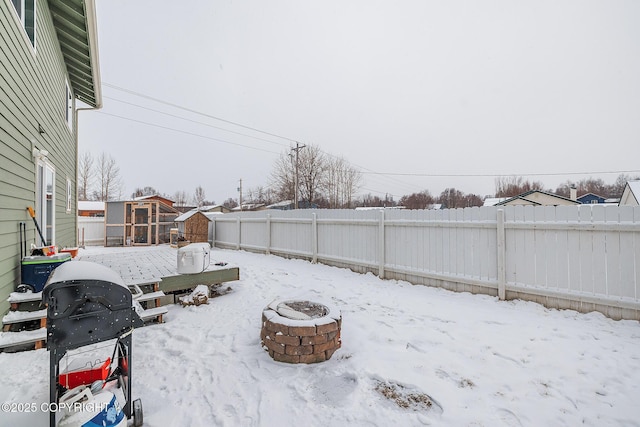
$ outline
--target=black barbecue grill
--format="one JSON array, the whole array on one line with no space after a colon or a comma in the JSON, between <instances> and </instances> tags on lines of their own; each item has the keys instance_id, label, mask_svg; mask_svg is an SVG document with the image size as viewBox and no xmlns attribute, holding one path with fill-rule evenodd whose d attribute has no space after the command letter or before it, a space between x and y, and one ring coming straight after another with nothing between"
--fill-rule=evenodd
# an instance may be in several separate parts
<instances>
[{"instance_id":1,"label":"black barbecue grill","mask_svg":"<svg viewBox=\"0 0 640 427\"><path fill-rule=\"evenodd\" d=\"M125 401L122 408L128 419L132 417L131 384L131 356L133 328L144 325L133 306L132 294L119 275L111 269L96 263L80 261L73 261L61 265L52 272L43 290L43 300L47 307L47 348L50 352L50 404L58 403L62 389L58 379L60 373L59 364L67 351L91 344L117 339L118 366L115 373L123 390ZM51 411L50 422L51 426L55 426L55 413Z\"/></svg>"}]
</instances>

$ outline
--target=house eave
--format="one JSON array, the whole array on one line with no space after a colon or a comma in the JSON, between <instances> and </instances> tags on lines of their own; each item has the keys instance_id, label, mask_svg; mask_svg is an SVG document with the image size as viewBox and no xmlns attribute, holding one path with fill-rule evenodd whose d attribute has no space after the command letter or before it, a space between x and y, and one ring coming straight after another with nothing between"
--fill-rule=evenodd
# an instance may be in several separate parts
<instances>
[{"instance_id":1,"label":"house eave","mask_svg":"<svg viewBox=\"0 0 640 427\"><path fill-rule=\"evenodd\" d=\"M49 0L49 7L67 71L69 82L75 97L84 103L94 108L102 108L102 100L97 35L97 24L94 0Z\"/></svg>"}]
</instances>

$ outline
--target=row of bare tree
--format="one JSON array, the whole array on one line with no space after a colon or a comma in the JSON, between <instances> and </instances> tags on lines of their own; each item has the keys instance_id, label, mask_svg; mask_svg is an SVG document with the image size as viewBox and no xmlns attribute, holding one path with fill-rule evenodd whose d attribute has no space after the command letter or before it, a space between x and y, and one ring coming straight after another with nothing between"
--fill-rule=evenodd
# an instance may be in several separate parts
<instances>
[{"instance_id":1,"label":"row of bare tree","mask_svg":"<svg viewBox=\"0 0 640 427\"><path fill-rule=\"evenodd\" d=\"M361 173L344 158L332 156L321 151L317 145L306 145L295 154L286 152L281 154L275 164L271 176L271 188L276 198L280 200L298 200L309 206L313 204L321 207L332 208L351 208L354 204L354 197L360 186L362 179ZM298 187L296 192L296 182Z\"/></svg>"},{"instance_id":2,"label":"row of bare tree","mask_svg":"<svg viewBox=\"0 0 640 427\"><path fill-rule=\"evenodd\" d=\"M78 200L92 200L103 201L116 200L122 198L123 182L120 174L120 170L115 161L110 155L103 152L95 159L90 152L85 152L79 157L78 168Z\"/></svg>"},{"instance_id":3,"label":"row of bare tree","mask_svg":"<svg viewBox=\"0 0 640 427\"><path fill-rule=\"evenodd\" d=\"M304 206L317 206L323 208L351 208L361 206L389 207L402 206L408 209L428 209L440 204L444 208L457 208L483 205L483 198L475 194L466 194L454 188L447 188L435 197L427 190L402 196L397 202L388 195L383 198L369 194L356 199L362 180L362 174L345 159L325 154L317 145L306 145L281 154L274 164L268 187L248 188L243 196L243 203L270 204L285 200L302 202ZM123 186L119 168L111 156L103 152L96 159L89 153L85 153L79 158L78 187L80 200L97 200L106 201L121 198ZM537 181L530 181L520 176L498 177L495 181L495 197L512 197L533 190L541 190L569 197L571 188L576 188L578 197L591 192L606 198L620 198L627 181L640 178L621 173L613 184L607 184L601 179L588 178L575 182L567 181L553 190L544 188L543 184ZM197 186L193 198L185 191L179 191L171 196L177 206L216 204L207 200L202 186ZM131 197L160 194L154 187L138 187ZM230 198L222 203L229 208L238 207L238 199Z\"/></svg>"}]
</instances>

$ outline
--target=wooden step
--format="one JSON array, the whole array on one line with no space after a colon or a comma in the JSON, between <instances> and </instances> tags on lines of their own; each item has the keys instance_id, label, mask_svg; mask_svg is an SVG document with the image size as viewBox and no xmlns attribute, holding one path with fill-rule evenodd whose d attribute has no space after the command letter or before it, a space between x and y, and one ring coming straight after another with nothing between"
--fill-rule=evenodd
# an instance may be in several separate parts
<instances>
[{"instance_id":1,"label":"wooden step","mask_svg":"<svg viewBox=\"0 0 640 427\"><path fill-rule=\"evenodd\" d=\"M11 292L7 300L10 304L16 303L27 302L42 301L42 292L35 293L31 292Z\"/></svg>"},{"instance_id":2,"label":"wooden step","mask_svg":"<svg viewBox=\"0 0 640 427\"><path fill-rule=\"evenodd\" d=\"M139 302L144 302L160 298L166 296L166 294L162 291L157 291L153 292L145 293L136 299Z\"/></svg>"},{"instance_id":3,"label":"wooden step","mask_svg":"<svg viewBox=\"0 0 640 427\"><path fill-rule=\"evenodd\" d=\"M28 311L11 311L5 315L2 319L3 327L3 331L8 332L12 324L15 324L39 320L41 328L46 327L47 309L42 309L35 311L30 312Z\"/></svg>"},{"instance_id":4,"label":"wooden step","mask_svg":"<svg viewBox=\"0 0 640 427\"><path fill-rule=\"evenodd\" d=\"M37 308L39 304L42 300L42 292L35 293L31 292L11 292L7 300L10 304L10 310L14 311L22 309L24 310L27 307L32 308Z\"/></svg>"},{"instance_id":5,"label":"wooden step","mask_svg":"<svg viewBox=\"0 0 640 427\"><path fill-rule=\"evenodd\" d=\"M0 332L0 349L9 348L34 343L36 349L43 348L46 341L47 333L47 328L41 328L39 329L30 331L10 332Z\"/></svg>"},{"instance_id":6,"label":"wooden step","mask_svg":"<svg viewBox=\"0 0 640 427\"><path fill-rule=\"evenodd\" d=\"M155 320L159 323L163 323L163 315L167 313L168 309L164 306L159 306L161 307L157 307L143 310L139 315L143 322L147 322Z\"/></svg>"}]
</instances>

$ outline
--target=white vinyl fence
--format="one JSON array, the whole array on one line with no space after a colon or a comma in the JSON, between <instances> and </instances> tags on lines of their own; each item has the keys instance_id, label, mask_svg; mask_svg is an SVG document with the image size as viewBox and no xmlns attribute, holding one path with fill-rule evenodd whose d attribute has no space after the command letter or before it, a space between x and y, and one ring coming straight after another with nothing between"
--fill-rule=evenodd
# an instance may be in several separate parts
<instances>
[{"instance_id":1,"label":"white vinyl fence","mask_svg":"<svg viewBox=\"0 0 640 427\"><path fill-rule=\"evenodd\" d=\"M78 216L78 246L100 246L104 245L105 239L105 221L104 217L86 217Z\"/></svg>"},{"instance_id":2,"label":"white vinyl fence","mask_svg":"<svg viewBox=\"0 0 640 427\"><path fill-rule=\"evenodd\" d=\"M228 214L216 218L211 239L215 246L307 259L316 262L348 268L360 272L373 272L383 278L396 279L454 290L494 295L504 299L521 299L535 301L553 308L568 308L583 312L599 311L615 319L640 319L640 207L584 205L580 206L512 206L420 211L404 210L357 211L349 210L323 210L265 211Z\"/></svg>"}]
</instances>

